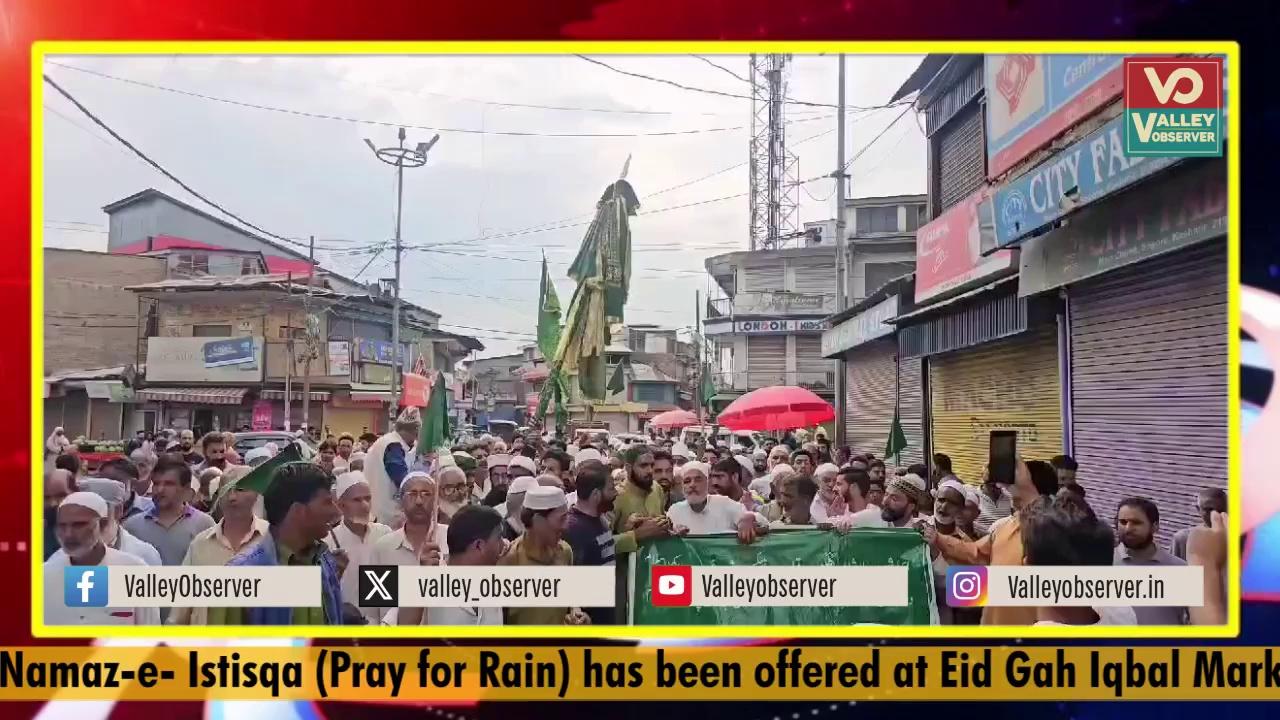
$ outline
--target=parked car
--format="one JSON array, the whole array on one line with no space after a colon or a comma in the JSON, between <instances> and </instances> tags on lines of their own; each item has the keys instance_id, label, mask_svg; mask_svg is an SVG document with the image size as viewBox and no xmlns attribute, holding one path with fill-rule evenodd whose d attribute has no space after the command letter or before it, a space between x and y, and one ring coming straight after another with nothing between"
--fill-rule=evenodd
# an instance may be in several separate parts
<instances>
[{"instance_id":1,"label":"parked car","mask_svg":"<svg viewBox=\"0 0 1280 720\"><path fill-rule=\"evenodd\" d=\"M300 439L304 457L309 459L315 456L316 448L306 436L299 438L296 433L283 431L261 431L257 432L243 432L235 433L234 449L243 458L248 451L265 445L269 443L275 443L280 450L286 447L290 442Z\"/></svg>"}]
</instances>

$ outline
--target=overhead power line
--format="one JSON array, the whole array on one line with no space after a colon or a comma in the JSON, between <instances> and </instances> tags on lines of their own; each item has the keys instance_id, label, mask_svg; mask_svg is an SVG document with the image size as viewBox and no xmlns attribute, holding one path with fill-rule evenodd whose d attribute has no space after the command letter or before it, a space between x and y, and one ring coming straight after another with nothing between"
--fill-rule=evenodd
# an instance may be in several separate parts
<instances>
[{"instance_id":1,"label":"overhead power line","mask_svg":"<svg viewBox=\"0 0 1280 720\"><path fill-rule=\"evenodd\" d=\"M72 104L93 122L144 161L190 194L230 218L271 238L300 248L309 249L309 245L269 231L251 222L196 190L123 137L49 76L45 74L42 79Z\"/></svg>"},{"instance_id":2,"label":"overhead power line","mask_svg":"<svg viewBox=\"0 0 1280 720\"><path fill-rule=\"evenodd\" d=\"M693 55L693 57L712 67L717 69L729 75L742 82L750 84L750 80L728 68L702 55Z\"/></svg>"},{"instance_id":3,"label":"overhead power line","mask_svg":"<svg viewBox=\"0 0 1280 720\"><path fill-rule=\"evenodd\" d=\"M692 86L655 76L623 70L600 60L576 53L576 57L619 74L669 86L688 91L729 98L750 100L754 99L750 95L740 94ZM837 109L837 104L811 102L787 98L786 103L795 105ZM892 107L906 104L907 100L876 106L847 106L847 110L868 110L886 107Z\"/></svg>"},{"instance_id":4,"label":"overhead power line","mask_svg":"<svg viewBox=\"0 0 1280 720\"><path fill-rule=\"evenodd\" d=\"M707 128L638 132L553 132L492 130L480 128L450 127L371 119L294 109L215 96L118 76L72 65L48 61L52 65L79 72L150 89L234 106L308 118L385 127L420 129L433 132L522 137L578 138L617 138L685 136L707 133L731 132L745 129L746 125ZM792 122L808 122L825 119L830 116L816 116L798 119Z\"/></svg>"}]
</instances>

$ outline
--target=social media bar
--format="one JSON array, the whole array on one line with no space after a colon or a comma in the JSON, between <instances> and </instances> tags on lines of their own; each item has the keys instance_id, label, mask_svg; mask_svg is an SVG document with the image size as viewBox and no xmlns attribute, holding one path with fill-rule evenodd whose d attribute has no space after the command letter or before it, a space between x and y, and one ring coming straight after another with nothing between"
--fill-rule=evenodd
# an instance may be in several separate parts
<instances>
[{"instance_id":1,"label":"social media bar","mask_svg":"<svg viewBox=\"0 0 1280 720\"><path fill-rule=\"evenodd\" d=\"M947 604L953 607L1005 606L1144 607L1198 607L1203 605L1203 568L1196 566L1048 566L1031 567L1011 566L953 566L948 569L946 581Z\"/></svg>"},{"instance_id":2,"label":"social media bar","mask_svg":"<svg viewBox=\"0 0 1280 720\"><path fill-rule=\"evenodd\" d=\"M711 567L685 566L653 566L651 580L651 602L656 606L675 607L686 606L737 607L747 605L782 607L828 606L906 606L908 602L908 569L904 566L733 566Z\"/></svg>"},{"instance_id":3,"label":"social media bar","mask_svg":"<svg viewBox=\"0 0 1280 720\"><path fill-rule=\"evenodd\" d=\"M321 579L319 567L179 566L71 566L64 569L64 601L68 607L317 607L321 605Z\"/></svg>"},{"instance_id":4,"label":"social media bar","mask_svg":"<svg viewBox=\"0 0 1280 720\"><path fill-rule=\"evenodd\" d=\"M371 607L613 607L616 603L616 578L614 566L567 566L548 567L526 566L490 566L478 567L448 566L383 566L361 565L348 571L360 571L358 586L360 606Z\"/></svg>"}]
</instances>

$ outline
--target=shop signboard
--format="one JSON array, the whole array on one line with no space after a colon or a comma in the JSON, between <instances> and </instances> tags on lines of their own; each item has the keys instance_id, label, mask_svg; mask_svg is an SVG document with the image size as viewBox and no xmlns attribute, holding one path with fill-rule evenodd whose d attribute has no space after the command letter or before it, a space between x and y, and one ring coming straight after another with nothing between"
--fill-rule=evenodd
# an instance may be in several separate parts
<instances>
[{"instance_id":1,"label":"shop signboard","mask_svg":"<svg viewBox=\"0 0 1280 720\"><path fill-rule=\"evenodd\" d=\"M209 341L205 342L202 348L205 368L213 368L234 365L244 365L256 363L254 337L237 337Z\"/></svg>"},{"instance_id":2,"label":"shop signboard","mask_svg":"<svg viewBox=\"0 0 1280 720\"><path fill-rule=\"evenodd\" d=\"M776 334L801 333L812 333L821 332L826 329L825 320L819 319L804 320L775 318L766 318L762 319L744 320L734 321L733 332L737 334Z\"/></svg>"},{"instance_id":3,"label":"shop signboard","mask_svg":"<svg viewBox=\"0 0 1280 720\"><path fill-rule=\"evenodd\" d=\"M917 254L915 288L915 302L922 305L943 295L969 288L1016 268L1016 251L1002 250L987 256L982 256L979 207L987 197L988 190L984 188L951 207L936 219L919 229L917 233Z\"/></svg>"},{"instance_id":4,"label":"shop signboard","mask_svg":"<svg viewBox=\"0 0 1280 720\"><path fill-rule=\"evenodd\" d=\"M261 382L263 375L263 343L260 337L211 340L203 337L152 337L147 339L146 382L248 383ZM208 350L206 346L229 342L233 343ZM243 353L251 348L252 353L246 362ZM236 362L218 362L234 358ZM215 364L209 365L211 358Z\"/></svg>"},{"instance_id":5,"label":"shop signboard","mask_svg":"<svg viewBox=\"0 0 1280 720\"><path fill-rule=\"evenodd\" d=\"M351 376L351 354L350 343L346 341L331 341L327 343L328 374L332 376Z\"/></svg>"},{"instance_id":6,"label":"shop signboard","mask_svg":"<svg viewBox=\"0 0 1280 720\"><path fill-rule=\"evenodd\" d=\"M1113 119L1094 132L1062 150L1031 170L998 189L990 206L997 248L1015 246L1019 240L1073 211L1103 198L1172 165L1182 159L1177 157L1134 157L1126 154L1124 139L1125 115Z\"/></svg>"},{"instance_id":7,"label":"shop signboard","mask_svg":"<svg viewBox=\"0 0 1280 720\"><path fill-rule=\"evenodd\" d=\"M822 335L822 357L830 357L870 341L892 333L895 328L885 323L899 314L899 295L891 295L873 306L842 322Z\"/></svg>"},{"instance_id":8,"label":"shop signboard","mask_svg":"<svg viewBox=\"0 0 1280 720\"><path fill-rule=\"evenodd\" d=\"M263 400L256 400L252 409L252 414L251 427L255 432L268 431L271 429L272 417L272 402Z\"/></svg>"},{"instance_id":9,"label":"shop signboard","mask_svg":"<svg viewBox=\"0 0 1280 720\"><path fill-rule=\"evenodd\" d=\"M1035 55L1030 53L985 56L986 118L988 177L997 178L1035 151L1120 94L1123 88L1123 54L1088 55L1072 54Z\"/></svg>"},{"instance_id":10,"label":"shop signboard","mask_svg":"<svg viewBox=\"0 0 1280 720\"><path fill-rule=\"evenodd\" d=\"M1029 240L1022 247L1018 294L1025 296L1056 288L1224 235L1228 227L1226 166L1224 160L1198 161L1168 175L1167 179L1141 186L1094 207L1083 210L1066 226Z\"/></svg>"}]
</instances>

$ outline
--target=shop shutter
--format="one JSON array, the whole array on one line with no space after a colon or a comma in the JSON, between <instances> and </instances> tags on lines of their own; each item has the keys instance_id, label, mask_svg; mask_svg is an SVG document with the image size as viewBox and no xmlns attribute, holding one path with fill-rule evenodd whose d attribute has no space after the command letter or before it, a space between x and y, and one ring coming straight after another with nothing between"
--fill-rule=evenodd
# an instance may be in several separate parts
<instances>
[{"instance_id":1,"label":"shop shutter","mask_svg":"<svg viewBox=\"0 0 1280 720\"><path fill-rule=\"evenodd\" d=\"M846 393L848 412L846 419L846 439L854 454L873 453L878 457L883 457L894 413L897 376L896 355L896 342L880 340L846 353L846 370L848 379Z\"/></svg>"},{"instance_id":2,"label":"shop shutter","mask_svg":"<svg viewBox=\"0 0 1280 720\"><path fill-rule=\"evenodd\" d=\"M836 270L834 257L822 257L824 258L799 260L793 262L794 282L794 292L802 294L834 296L836 289Z\"/></svg>"},{"instance_id":3,"label":"shop shutter","mask_svg":"<svg viewBox=\"0 0 1280 720\"><path fill-rule=\"evenodd\" d=\"M1063 442L1056 328L1047 327L1005 340L930 358L931 451L951 456L955 473L965 482L980 483L988 455L990 430L1016 430L1018 451L1023 458L1047 460L1062 453Z\"/></svg>"},{"instance_id":4,"label":"shop shutter","mask_svg":"<svg viewBox=\"0 0 1280 720\"><path fill-rule=\"evenodd\" d=\"M1195 509L1198 489L1205 486L1226 487L1228 467L1228 280L1226 244L1220 240L1106 275L1070 288L1073 432L1074 455L1079 463L1078 477L1095 512L1110 522L1121 499L1141 495L1154 500L1160 511L1159 543L1166 546L1176 531L1199 522Z\"/></svg>"},{"instance_id":5,"label":"shop shutter","mask_svg":"<svg viewBox=\"0 0 1280 720\"><path fill-rule=\"evenodd\" d=\"M949 122L939 134L940 196L940 211L944 211L971 194L985 182L985 149L983 134L982 103L972 103Z\"/></svg>"},{"instance_id":6,"label":"shop shutter","mask_svg":"<svg viewBox=\"0 0 1280 720\"><path fill-rule=\"evenodd\" d=\"M786 335L757 335L747 337L748 383L750 389L786 384Z\"/></svg>"},{"instance_id":7,"label":"shop shutter","mask_svg":"<svg viewBox=\"0 0 1280 720\"><path fill-rule=\"evenodd\" d=\"M795 335L796 368L799 375L792 384L800 385L819 392L829 392L834 390L835 361L822 357L820 335Z\"/></svg>"},{"instance_id":8,"label":"shop shutter","mask_svg":"<svg viewBox=\"0 0 1280 720\"><path fill-rule=\"evenodd\" d=\"M345 432L357 437L366 432L374 432L374 411L362 408L341 408L330 406L324 408L324 422L330 432L336 436L340 435Z\"/></svg>"},{"instance_id":9,"label":"shop shutter","mask_svg":"<svg viewBox=\"0 0 1280 720\"><path fill-rule=\"evenodd\" d=\"M743 278L745 286L737 289L741 292L748 291L752 292L763 291L781 291L785 289L785 268L782 260L779 259L775 262L757 265L747 265L743 267Z\"/></svg>"},{"instance_id":10,"label":"shop shutter","mask_svg":"<svg viewBox=\"0 0 1280 720\"><path fill-rule=\"evenodd\" d=\"M898 464L905 466L915 463L924 463L925 447L923 427L923 389L922 362L920 358L899 360L897 372L898 392L898 405L900 420L907 442L907 447L902 453Z\"/></svg>"}]
</instances>

